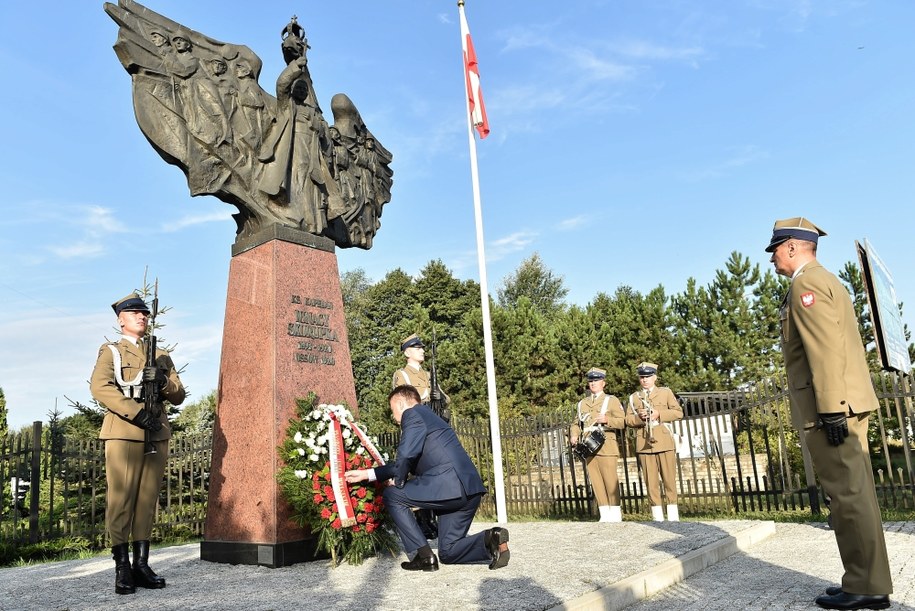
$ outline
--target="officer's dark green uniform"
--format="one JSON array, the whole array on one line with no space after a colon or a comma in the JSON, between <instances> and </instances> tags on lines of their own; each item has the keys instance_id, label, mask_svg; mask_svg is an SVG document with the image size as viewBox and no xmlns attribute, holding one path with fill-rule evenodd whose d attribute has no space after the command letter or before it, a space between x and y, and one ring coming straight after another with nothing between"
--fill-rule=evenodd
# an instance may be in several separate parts
<instances>
[{"instance_id":1,"label":"officer's dark green uniform","mask_svg":"<svg viewBox=\"0 0 915 611\"><path fill-rule=\"evenodd\" d=\"M666 424L683 418L682 409L673 392L667 387L654 386L658 369L656 363L642 362L636 367L643 389L630 395L626 412L626 424L631 427L642 429L638 432L636 449L649 495L653 520L662 522L664 518L661 489L662 482L667 503L667 517L669 521L679 521L678 500L676 485L677 473L677 461L676 442L673 434ZM649 427L640 415L640 410L645 410L649 407L655 415ZM646 379L651 383L642 383Z\"/></svg>"},{"instance_id":2,"label":"officer's dark green uniform","mask_svg":"<svg viewBox=\"0 0 915 611\"><path fill-rule=\"evenodd\" d=\"M128 543L132 538L134 555L133 570L124 575L122 569L118 574L115 590L119 593L132 593L134 582L142 587L157 588L166 586L164 580L153 573L146 564L151 533L168 454L168 442L171 432L164 406L160 403L156 408L159 413L147 414L142 396L142 383L147 350L142 338L130 338L130 325L136 323L129 318L136 313L149 313L149 309L139 296L133 293L112 305L124 334L120 341L102 344L91 378L90 389L93 397L107 410L99 436L105 443L107 493L106 524L117 564L123 569L124 558L128 558ZM160 384L160 398L177 405L184 401L185 391L170 357L164 350L157 350L156 362ZM147 455L145 441L147 433L156 453Z\"/></svg>"},{"instance_id":3,"label":"officer's dark green uniform","mask_svg":"<svg viewBox=\"0 0 915 611\"><path fill-rule=\"evenodd\" d=\"M893 587L867 444L869 414L879 407L867 364L854 310L848 291L835 276L820 265L815 258L817 238L825 233L808 220L797 217L776 222L768 248L777 272L793 279L780 311L782 350L787 370L792 416L795 426L803 433L823 489L831 498L831 518L844 568L841 591L821 596L816 603L827 608L886 608Z\"/></svg>"}]
</instances>

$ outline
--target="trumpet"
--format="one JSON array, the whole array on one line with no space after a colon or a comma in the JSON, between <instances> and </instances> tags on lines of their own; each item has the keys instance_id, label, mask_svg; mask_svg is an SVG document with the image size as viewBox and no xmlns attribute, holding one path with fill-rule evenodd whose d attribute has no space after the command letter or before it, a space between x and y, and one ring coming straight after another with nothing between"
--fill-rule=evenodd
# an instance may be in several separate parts
<instances>
[{"instance_id":1,"label":"trumpet","mask_svg":"<svg viewBox=\"0 0 915 611\"><path fill-rule=\"evenodd\" d=\"M656 440L653 434L655 423L653 419L654 409L646 390L643 394L637 395L642 405L641 409L635 409L630 396L630 407L634 413L644 420L647 433L646 436L646 443L650 446L655 444Z\"/></svg>"}]
</instances>

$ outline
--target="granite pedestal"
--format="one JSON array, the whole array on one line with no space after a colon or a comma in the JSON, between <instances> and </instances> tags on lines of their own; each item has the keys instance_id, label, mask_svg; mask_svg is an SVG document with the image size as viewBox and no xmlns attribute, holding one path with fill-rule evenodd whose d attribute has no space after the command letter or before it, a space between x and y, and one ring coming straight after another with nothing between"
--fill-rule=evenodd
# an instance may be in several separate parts
<instances>
[{"instance_id":1,"label":"granite pedestal","mask_svg":"<svg viewBox=\"0 0 915 611\"><path fill-rule=\"evenodd\" d=\"M289 419L295 415L296 400L314 391L320 403L346 403L355 414L356 398L334 243L328 239L274 224L255 235L234 245L229 274L207 516L200 558L208 561L278 567L313 559L316 545L310 534L295 524L274 476L283 465L276 448L284 441Z\"/></svg>"}]
</instances>

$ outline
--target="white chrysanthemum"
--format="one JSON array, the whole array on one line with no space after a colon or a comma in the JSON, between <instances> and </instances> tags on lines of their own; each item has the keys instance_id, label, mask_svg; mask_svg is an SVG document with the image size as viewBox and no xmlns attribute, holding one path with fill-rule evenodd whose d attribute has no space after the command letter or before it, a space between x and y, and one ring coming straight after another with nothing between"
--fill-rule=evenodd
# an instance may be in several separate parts
<instances>
[{"instance_id":1,"label":"white chrysanthemum","mask_svg":"<svg viewBox=\"0 0 915 611\"><path fill-rule=\"evenodd\" d=\"M356 448L355 453L358 455L360 455L364 453L365 451L364 447L360 446Z\"/></svg>"},{"instance_id":2,"label":"white chrysanthemum","mask_svg":"<svg viewBox=\"0 0 915 611\"><path fill-rule=\"evenodd\" d=\"M308 457L310 461L316 461L318 460L318 456L316 454L312 454Z\"/></svg>"},{"instance_id":3,"label":"white chrysanthemum","mask_svg":"<svg viewBox=\"0 0 915 611\"><path fill-rule=\"evenodd\" d=\"M297 431L294 436L294 441L297 443L301 443L303 438L301 432Z\"/></svg>"},{"instance_id":4,"label":"white chrysanthemum","mask_svg":"<svg viewBox=\"0 0 915 611\"><path fill-rule=\"evenodd\" d=\"M304 456L305 454L305 450L302 448L297 448L297 450L300 456Z\"/></svg>"},{"instance_id":5,"label":"white chrysanthemum","mask_svg":"<svg viewBox=\"0 0 915 611\"><path fill-rule=\"evenodd\" d=\"M343 439L349 439L353 436L349 428L344 428L342 431L342 435Z\"/></svg>"},{"instance_id":6,"label":"white chrysanthemum","mask_svg":"<svg viewBox=\"0 0 915 611\"><path fill-rule=\"evenodd\" d=\"M311 415L312 419L316 420L320 420L321 419L323 414L320 410L316 409L311 412Z\"/></svg>"},{"instance_id":7,"label":"white chrysanthemum","mask_svg":"<svg viewBox=\"0 0 915 611\"><path fill-rule=\"evenodd\" d=\"M297 478L302 479L306 479L308 476L308 472L305 470L295 470L294 473Z\"/></svg>"}]
</instances>

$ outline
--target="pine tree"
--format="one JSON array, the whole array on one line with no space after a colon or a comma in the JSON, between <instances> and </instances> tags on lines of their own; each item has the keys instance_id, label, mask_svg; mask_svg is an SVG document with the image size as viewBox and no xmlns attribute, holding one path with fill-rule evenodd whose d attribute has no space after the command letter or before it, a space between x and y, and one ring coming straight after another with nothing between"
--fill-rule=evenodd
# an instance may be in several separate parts
<instances>
[{"instance_id":1,"label":"pine tree","mask_svg":"<svg viewBox=\"0 0 915 611\"><path fill-rule=\"evenodd\" d=\"M5 395L1 386L0 389L0 440L6 437L8 433L8 427L7 408Z\"/></svg>"},{"instance_id":2,"label":"pine tree","mask_svg":"<svg viewBox=\"0 0 915 611\"><path fill-rule=\"evenodd\" d=\"M870 369L875 372L880 371L880 364L866 291L860 268L854 263L849 260L838 274L839 279L844 283L849 291L858 325L859 332L866 349L866 357Z\"/></svg>"},{"instance_id":3,"label":"pine tree","mask_svg":"<svg viewBox=\"0 0 915 611\"><path fill-rule=\"evenodd\" d=\"M426 313L431 324L435 326L436 335L439 340L446 340L452 337L463 316L468 310L479 306L480 293L478 284L473 281L462 282L454 277L452 273L440 259L429 262L421 271L414 284L414 294L418 304ZM423 329L423 338L427 341L431 340L431 330Z\"/></svg>"},{"instance_id":4,"label":"pine tree","mask_svg":"<svg viewBox=\"0 0 915 611\"><path fill-rule=\"evenodd\" d=\"M536 252L520 264L517 270L506 277L497 292L499 305L509 308L514 306L522 296L527 297L533 305L541 314L550 317L565 309L564 300L568 293L568 289L564 285L563 276L557 276L546 266Z\"/></svg>"}]
</instances>

